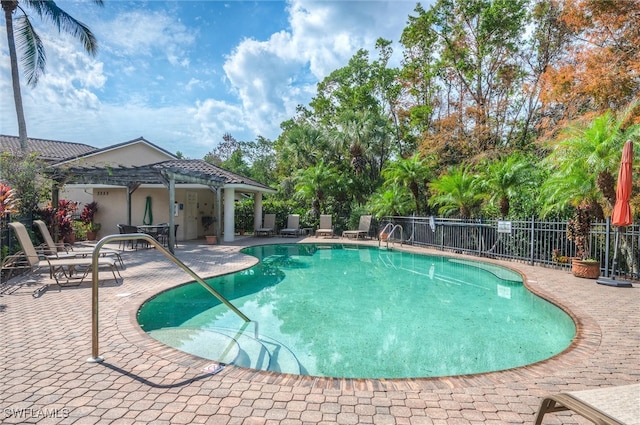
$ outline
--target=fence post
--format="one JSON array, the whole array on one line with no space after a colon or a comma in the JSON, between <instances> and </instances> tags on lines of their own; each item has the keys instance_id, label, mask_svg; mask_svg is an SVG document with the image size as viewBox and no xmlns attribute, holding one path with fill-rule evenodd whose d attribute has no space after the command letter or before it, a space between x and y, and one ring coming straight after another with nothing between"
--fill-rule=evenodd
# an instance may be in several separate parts
<instances>
[{"instance_id":1,"label":"fence post","mask_svg":"<svg viewBox=\"0 0 640 425\"><path fill-rule=\"evenodd\" d=\"M605 253L605 268L604 277L609 277L609 261L610 241L611 219L612 218L608 217L606 219L606 225L605 230L606 234L605 239L605 248L606 246ZM615 262L615 257L614 260Z\"/></svg>"},{"instance_id":2,"label":"fence post","mask_svg":"<svg viewBox=\"0 0 640 425\"><path fill-rule=\"evenodd\" d=\"M531 220L530 244L530 265L535 265L535 217L536 216L532 215Z\"/></svg>"}]
</instances>

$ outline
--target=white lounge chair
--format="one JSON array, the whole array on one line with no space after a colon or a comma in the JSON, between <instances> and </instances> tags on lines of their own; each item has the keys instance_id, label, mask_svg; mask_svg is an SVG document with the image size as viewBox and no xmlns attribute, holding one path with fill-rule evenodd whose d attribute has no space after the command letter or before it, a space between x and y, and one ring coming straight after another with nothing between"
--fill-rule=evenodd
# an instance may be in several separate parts
<instances>
[{"instance_id":1,"label":"white lounge chair","mask_svg":"<svg viewBox=\"0 0 640 425\"><path fill-rule=\"evenodd\" d=\"M44 267L48 267L50 277L54 279L59 286L75 286L81 284L86 277L92 270L92 258L88 257L78 258L68 258L50 259L46 256L38 254L34 246L24 225L18 222L13 222L8 224L12 229L22 248L23 254L31 270L34 271ZM115 258L103 257L98 258L98 268L110 268L116 282L120 275Z\"/></svg>"},{"instance_id":2,"label":"white lounge chair","mask_svg":"<svg viewBox=\"0 0 640 425\"><path fill-rule=\"evenodd\" d=\"M343 231L342 236L349 238L353 237L356 239L363 237L364 238L368 236L371 223L372 215L364 215L360 217L359 225L357 230L347 230Z\"/></svg>"},{"instance_id":3,"label":"white lounge chair","mask_svg":"<svg viewBox=\"0 0 640 425\"><path fill-rule=\"evenodd\" d=\"M280 236L290 236L297 237L300 231L299 220L300 216L297 214L289 214L287 222L287 227L280 230Z\"/></svg>"},{"instance_id":4,"label":"white lounge chair","mask_svg":"<svg viewBox=\"0 0 640 425\"><path fill-rule=\"evenodd\" d=\"M550 395L543 399L535 420L535 425L540 425L546 413L570 410L586 418L596 424L607 425L640 425L640 384L627 385L568 392Z\"/></svg>"},{"instance_id":5,"label":"white lounge chair","mask_svg":"<svg viewBox=\"0 0 640 425\"><path fill-rule=\"evenodd\" d=\"M41 220L34 220L33 222L38 228L44 240L46 249L45 254L51 259L58 258L81 257L88 257L92 255L94 248L89 246L81 247L75 247L71 245L63 244L56 244L53 239L45 223ZM100 252L102 256L112 255L116 257L120 266L124 268L124 263L120 253L116 250L106 248L102 248Z\"/></svg>"},{"instance_id":6,"label":"white lounge chair","mask_svg":"<svg viewBox=\"0 0 640 425\"><path fill-rule=\"evenodd\" d=\"M320 220L319 227L316 231L315 234L316 237L322 236L329 237L334 237L334 230L332 224L332 215L320 215Z\"/></svg>"},{"instance_id":7,"label":"white lounge chair","mask_svg":"<svg viewBox=\"0 0 640 425\"><path fill-rule=\"evenodd\" d=\"M275 234L275 222L276 214L265 214L262 227L255 230L256 236L269 236Z\"/></svg>"}]
</instances>

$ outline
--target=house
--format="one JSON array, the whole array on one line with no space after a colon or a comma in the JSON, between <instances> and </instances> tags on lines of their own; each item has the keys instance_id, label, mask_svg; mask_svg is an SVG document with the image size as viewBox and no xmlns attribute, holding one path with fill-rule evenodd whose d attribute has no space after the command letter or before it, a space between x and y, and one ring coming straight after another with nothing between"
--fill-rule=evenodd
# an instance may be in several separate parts
<instances>
[{"instance_id":1,"label":"house","mask_svg":"<svg viewBox=\"0 0 640 425\"><path fill-rule=\"evenodd\" d=\"M262 198L264 193L275 193L275 189L201 160L187 160L181 159L140 136L136 139L103 148L96 148L85 144L30 138L28 142L28 152L36 152L40 158L49 163L53 170L50 177L59 182L60 190L59 198L77 201L81 205L93 201L98 203L96 222L101 222L100 236L118 233L118 224L122 223L135 225L165 223L177 224L176 240L189 240L201 238L206 232L204 223L214 221L214 228L207 233L217 235L227 242L234 241L235 225L234 221L235 203L242 195L254 197L254 228L260 227L262 219ZM19 155L20 147L18 137L0 135L0 151Z\"/></svg>"}]
</instances>

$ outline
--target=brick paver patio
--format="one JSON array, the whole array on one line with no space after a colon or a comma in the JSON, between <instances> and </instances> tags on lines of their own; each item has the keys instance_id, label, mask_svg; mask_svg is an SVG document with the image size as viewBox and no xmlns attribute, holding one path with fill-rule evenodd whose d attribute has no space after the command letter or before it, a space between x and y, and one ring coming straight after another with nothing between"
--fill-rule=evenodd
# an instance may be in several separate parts
<instances>
[{"instance_id":1,"label":"brick paver patio","mask_svg":"<svg viewBox=\"0 0 640 425\"><path fill-rule=\"evenodd\" d=\"M565 271L497 261L524 274L530 289L568 310L579 326L578 337L569 349L552 359L527 367L482 375L428 379L384 380L331 379L277 374L227 366L214 376L205 370L212 363L164 346L144 334L136 324L136 310L146 299L164 289L192 279L152 248L123 253L127 268L122 271L123 281L106 280L100 287L99 353L105 358L103 363L86 362L91 355L91 282L73 288L52 287L36 298L31 293L50 281L46 274L36 274L14 279L0 288L0 423L119 424L379 424L487 424L532 423L542 397L548 393L628 384L640 382L640 283L634 282L633 288L614 288L595 284L593 280L578 279ZM200 242L181 244L175 255L202 276L212 276L246 268L256 260L238 252L242 245L277 242L278 238L245 238L233 244L212 246ZM545 424L587 423L584 419L569 413L547 414Z\"/></svg>"}]
</instances>

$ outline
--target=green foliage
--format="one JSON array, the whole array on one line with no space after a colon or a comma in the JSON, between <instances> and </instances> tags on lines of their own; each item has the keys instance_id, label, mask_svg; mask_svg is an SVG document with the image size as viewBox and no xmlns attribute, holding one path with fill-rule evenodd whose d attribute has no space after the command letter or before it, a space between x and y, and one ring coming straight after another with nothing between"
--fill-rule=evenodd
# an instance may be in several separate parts
<instances>
[{"instance_id":1,"label":"green foliage","mask_svg":"<svg viewBox=\"0 0 640 425\"><path fill-rule=\"evenodd\" d=\"M538 181L536 178L537 173L531 159L518 152L513 154L493 161L485 161L480 167L481 172L480 175L479 186L487 203L492 206L498 209L501 218L509 217L511 205L520 192L530 190Z\"/></svg>"},{"instance_id":2,"label":"green foliage","mask_svg":"<svg viewBox=\"0 0 640 425\"><path fill-rule=\"evenodd\" d=\"M480 186L478 176L474 174L469 166L462 165L450 168L448 173L430 183L430 187L434 195L429 200L430 205L437 208L439 214L446 216L452 216L457 215L463 218L470 218L478 214L483 194L480 190Z\"/></svg>"},{"instance_id":3,"label":"green foliage","mask_svg":"<svg viewBox=\"0 0 640 425\"><path fill-rule=\"evenodd\" d=\"M254 203L253 199L247 199L235 202L235 214L234 219L236 232L248 232L253 230L254 210Z\"/></svg>"},{"instance_id":4,"label":"green foliage","mask_svg":"<svg viewBox=\"0 0 640 425\"><path fill-rule=\"evenodd\" d=\"M30 215L38 206L41 203L50 199L50 189L52 185L52 181L44 177L45 163L37 158L36 152L22 157L17 157L5 152L0 155L0 179L5 183L12 187L20 201L18 211L18 215L26 217Z\"/></svg>"},{"instance_id":5,"label":"green foliage","mask_svg":"<svg viewBox=\"0 0 640 425\"><path fill-rule=\"evenodd\" d=\"M585 123L572 124L564 128L559 137L553 143L553 150L544 161L551 174L542 187L543 207L543 214L565 210L570 207L576 207L585 201L594 208L593 214L598 218L603 218L603 211L611 211L615 202L614 176L619 166L623 146L626 140L637 140L640 136L640 125L629 125L625 129L624 125L632 111L638 106L637 102L618 116L608 111Z\"/></svg>"},{"instance_id":6,"label":"green foliage","mask_svg":"<svg viewBox=\"0 0 640 425\"><path fill-rule=\"evenodd\" d=\"M410 157L390 162L383 171L382 174L385 179L385 187L392 185L404 186L409 189L414 199L416 214L420 215L427 208L422 208L423 203L425 203L425 193L427 188L427 184L432 176L432 170L428 165L426 160L422 159L418 153Z\"/></svg>"},{"instance_id":7,"label":"green foliage","mask_svg":"<svg viewBox=\"0 0 640 425\"><path fill-rule=\"evenodd\" d=\"M391 185L379 192L376 192L371 198L366 208L371 211L374 216L379 219L385 216L400 216L408 214L411 210L413 203L410 191L404 186Z\"/></svg>"}]
</instances>

